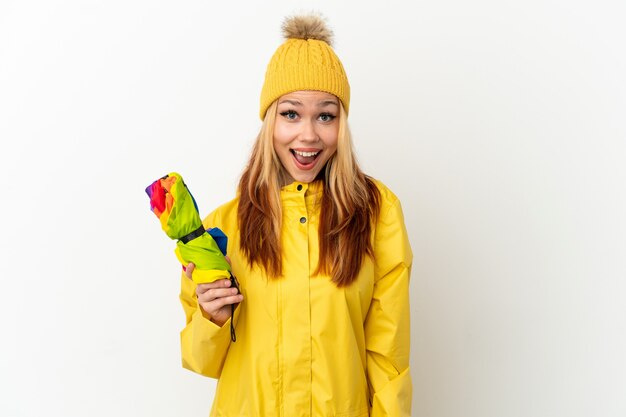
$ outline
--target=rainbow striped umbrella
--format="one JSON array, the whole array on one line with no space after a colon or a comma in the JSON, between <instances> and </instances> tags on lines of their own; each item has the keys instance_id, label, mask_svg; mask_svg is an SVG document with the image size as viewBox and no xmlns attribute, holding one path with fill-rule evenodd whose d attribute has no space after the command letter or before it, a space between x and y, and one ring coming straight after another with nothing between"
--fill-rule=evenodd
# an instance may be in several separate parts
<instances>
[{"instance_id":1,"label":"rainbow striped umbrella","mask_svg":"<svg viewBox=\"0 0 626 417\"><path fill-rule=\"evenodd\" d=\"M196 266L192 274L193 281L197 283L209 283L221 278L231 278L231 268L224 256L226 249L226 238L218 228L205 230L202 224L196 202L179 173L173 172L155 181L145 190L150 198L151 209L159 219L163 230L172 239L177 240L175 252L177 257L184 267L191 261ZM222 243L222 249L218 243Z\"/></svg>"}]
</instances>

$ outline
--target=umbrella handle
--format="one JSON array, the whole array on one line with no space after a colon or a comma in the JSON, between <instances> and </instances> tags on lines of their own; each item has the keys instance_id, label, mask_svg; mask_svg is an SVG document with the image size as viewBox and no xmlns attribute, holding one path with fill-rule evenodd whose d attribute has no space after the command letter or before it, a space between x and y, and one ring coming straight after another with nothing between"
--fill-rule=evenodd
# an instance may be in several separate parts
<instances>
[{"instance_id":1,"label":"umbrella handle","mask_svg":"<svg viewBox=\"0 0 626 417\"><path fill-rule=\"evenodd\" d=\"M234 322L235 304L231 304L231 317L230 330L231 338L232 342L236 342L236 335L235 331ZM238 289L238 293L242 293L241 292L238 281L235 276L231 273L230 282L231 280L231 286Z\"/></svg>"}]
</instances>

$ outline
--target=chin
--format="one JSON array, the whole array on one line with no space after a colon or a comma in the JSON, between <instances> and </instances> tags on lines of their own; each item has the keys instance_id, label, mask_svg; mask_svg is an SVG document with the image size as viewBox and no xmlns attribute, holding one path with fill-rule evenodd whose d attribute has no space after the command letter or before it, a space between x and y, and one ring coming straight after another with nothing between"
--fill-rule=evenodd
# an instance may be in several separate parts
<instances>
[{"instance_id":1,"label":"chin","mask_svg":"<svg viewBox=\"0 0 626 417\"><path fill-rule=\"evenodd\" d=\"M304 183L310 183L316 180L319 176L319 172L296 173L295 173L291 173L291 177L297 182Z\"/></svg>"}]
</instances>

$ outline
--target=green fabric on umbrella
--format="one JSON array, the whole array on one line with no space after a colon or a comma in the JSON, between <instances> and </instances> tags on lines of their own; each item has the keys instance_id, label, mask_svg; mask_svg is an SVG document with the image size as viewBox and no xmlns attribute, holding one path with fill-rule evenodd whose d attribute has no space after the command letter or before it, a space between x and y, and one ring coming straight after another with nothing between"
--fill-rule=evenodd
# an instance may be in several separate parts
<instances>
[{"instance_id":1,"label":"green fabric on umbrella","mask_svg":"<svg viewBox=\"0 0 626 417\"><path fill-rule=\"evenodd\" d=\"M185 266L191 261L196 265L192 275L192 279L197 283L205 283L212 282L218 279L231 277L231 268L214 239L207 233L202 224L195 200L185 184L180 174L173 172L155 181L145 189L150 199L151 209L160 220L162 228L170 238L178 240L175 252L180 262Z\"/></svg>"}]
</instances>

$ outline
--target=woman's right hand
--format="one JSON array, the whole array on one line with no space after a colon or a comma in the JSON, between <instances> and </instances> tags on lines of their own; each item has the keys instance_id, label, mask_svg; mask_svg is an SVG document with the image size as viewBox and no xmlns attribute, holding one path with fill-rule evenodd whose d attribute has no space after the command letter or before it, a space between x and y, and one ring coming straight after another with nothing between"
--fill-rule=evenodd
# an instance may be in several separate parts
<instances>
[{"instance_id":1,"label":"woman's right hand","mask_svg":"<svg viewBox=\"0 0 626 417\"><path fill-rule=\"evenodd\" d=\"M231 317L231 304L239 303L243 300L243 296L239 294L237 288L231 288L231 280L224 278L211 283L201 284L197 284L196 291L198 302L206 317L216 324L221 327ZM189 263L185 271L185 275L190 279L192 278L192 273L195 267L194 263Z\"/></svg>"}]
</instances>

